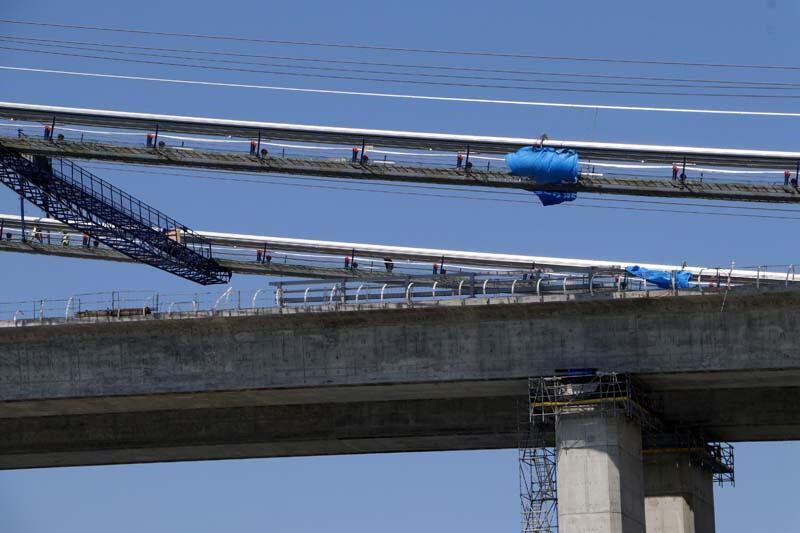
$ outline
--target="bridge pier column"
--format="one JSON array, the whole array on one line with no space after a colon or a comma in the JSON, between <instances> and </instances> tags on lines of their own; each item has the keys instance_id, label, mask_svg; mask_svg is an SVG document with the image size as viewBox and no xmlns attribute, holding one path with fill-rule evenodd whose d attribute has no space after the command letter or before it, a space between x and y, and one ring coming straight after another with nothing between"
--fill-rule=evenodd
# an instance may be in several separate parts
<instances>
[{"instance_id":1,"label":"bridge pier column","mask_svg":"<svg viewBox=\"0 0 800 533\"><path fill-rule=\"evenodd\" d=\"M561 415L556 427L558 507L559 530L568 533L645 533L643 470L641 455L641 428L639 422L631 419L620 413L589 411Z\"/></svg>"},{"instance_id":2,"label":"bridge pier column","mask_svg":"<svg viewBox=\"0 0 800 533\"><path fill-rule=\"evenodd\" d=\"M645 453L643 457L645 489L645 512L647 533L714 533L715 527L712 475L710 467L694 464L688 452L673 452L659 453L655 450L651 453Z\"/></svg>"}]
</instances>

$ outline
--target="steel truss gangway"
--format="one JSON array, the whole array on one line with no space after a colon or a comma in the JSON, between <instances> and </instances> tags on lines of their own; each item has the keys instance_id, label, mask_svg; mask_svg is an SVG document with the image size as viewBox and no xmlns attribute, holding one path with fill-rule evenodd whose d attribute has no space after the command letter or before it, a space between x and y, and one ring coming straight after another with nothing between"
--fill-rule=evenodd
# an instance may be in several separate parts
<instances>
[{"instance_id":1,"label":"steel truss gangway","mask_svg":"<svg viewBox=\"0 0 800 533\"><path fill-rule=\"evenodd\" d=\"M694 179L679 180L588 175L580 175L576 184L537 184L528 179L512 176L506 169L474 168L468 169L427 167L404 164L383 164L379 161L368 164L342 159L318 159L298 157L262 157L239 152L206 151L181 148L136 146L23 137L0 137L0 144L25 153L53 157L149 165L277 174L303 175L333 178L404 182L541 191L568 192L653 197L687 198L730 201L784 203L800 203L800 188L788 185L709 181Z\"/></svg>"},{"instance_id":2,"label":"steel truss gangway","mask_svg":"<svg viewBox=\"0 0 800 533\"><path fill-rule=\"evenodd\" d=\"M204 285L228 282L231 273L212 259L211 245L180 223L67 160L38 156L28 157L13 149L0 145L0 182L19 194L23 208L25 199L32 203L67 226L96 240L130 258Z\"/></svg>"},{"instance_id":3,"label":"steel truss gangway","mask_svg":"<svg viewBox=\"0 0 800 533\"><path fill-rule=\"evenodd\" d=\"M5 102L0 102L0 118L54 124L67 124L97 126L145 131L154 131L260 139L295 141L330 144L371 145L426 150L453 151L471 151L492 154L504 154L526 146L537 146L543 143L541 139L353 128L293 124L142 113ZM556 148L575 149L583 160L671 163L685 159L687 163L717 166L747 167L780 170L797 168L800 163L800 152L767 150L719 148L562 140L548 139L545 145Z\"/></svg>"}]
</instances>

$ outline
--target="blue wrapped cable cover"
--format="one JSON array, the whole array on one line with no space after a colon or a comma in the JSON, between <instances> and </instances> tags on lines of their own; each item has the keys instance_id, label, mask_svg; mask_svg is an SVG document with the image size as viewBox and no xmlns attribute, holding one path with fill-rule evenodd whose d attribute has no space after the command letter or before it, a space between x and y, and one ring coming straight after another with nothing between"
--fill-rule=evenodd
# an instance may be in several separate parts
<instances>
[{"instance_id":1,"label":"blue wrapped cable cover","mask_svg":"<svg viewBox=\"0 0 800 533\"><path fill-rule=\"evenodd\" d=\"M522 147L516 152L507 154L505 159L512 175L528 177L534 182L543 184L572 183L577 183L579 158L577 153L573 150L560 150L549 148ZM535 192L544 206L553 205L577 199L576 193L569 193L543 191Z\"/></svg>"},{"instance_id":2,"label":"blue wrapped cable cover","mask_svg":"<svg viewBox=\"0 0 800 533\"><path fill-rule=\"evenodd\" d=\"M625 270L633 276L644 279L648 282L664 289L668 289L672 288L672 278L671 273L667 272L647 269L637 266L626 267ZM680 289L694 288L697 284L690 283L691 273L687 271L677 271L675 274L675 288Z\"/></svg>"}]
</instances>

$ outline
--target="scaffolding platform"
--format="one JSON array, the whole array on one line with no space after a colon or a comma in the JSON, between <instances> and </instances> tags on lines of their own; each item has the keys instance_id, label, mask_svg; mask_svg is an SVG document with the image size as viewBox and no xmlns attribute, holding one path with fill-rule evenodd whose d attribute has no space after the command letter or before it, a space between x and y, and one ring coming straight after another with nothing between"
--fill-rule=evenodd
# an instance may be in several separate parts
<instances>
[{"instance_id":1,"label":"scaffolding platform","mask_svg":"<svg viewBox=\"0 0 800 533\"><path fill-rule=\"evenodd\" d=\"M594 369L564 370L562 375L529 379L527 431L523 431L519 454L522 524L522 533L558 532L558 511L556 462L558 450L553 444L559 417L589 413L605 416L623 416L636 420L642 428L642 454L675 453L688 454L693 465L710 470L713 481L719 484L734 483L734 462L733 447L727 442L709 442L690 428L667 427L657 414L657 409L648 400L646 393L627 374L598 372Z\"/></svg>"}]
</instances>

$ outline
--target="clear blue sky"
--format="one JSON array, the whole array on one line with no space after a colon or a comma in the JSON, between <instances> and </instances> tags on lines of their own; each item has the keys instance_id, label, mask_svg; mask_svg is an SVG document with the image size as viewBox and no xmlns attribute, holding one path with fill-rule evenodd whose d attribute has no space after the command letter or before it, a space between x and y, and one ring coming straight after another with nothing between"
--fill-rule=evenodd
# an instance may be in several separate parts
<instances>
[{"instance_id":1,"label":"clear blue sky","mask_svg":"<svg viewBox=\"0 0 800 533\"><path fill-rule=\"evenodd\" d=\"M0 530L4 533L183 531L293 531L304 529L367 531L515 531L520 526L516 451L497 451L207 462L0 472ZM215 2L5 1L0 14L9 18L267 38L540 54L676 60L713 63L798 64L797 5L785 0L648 3L644 2L430 2ZM603 259L719 265L735 260L740 265L800 263L796 245L798 221L568 207L552 207L217 182L103 171L102 175L195 228L247 233ZM499 106L289 93L49 76L41 74L0 71L0 99L20 102L316 124L518 136L548 135L553 138L779 149L795 149L800 119L744 118ZM0 65L278 85L565 102L798 111L797 100L772 100L563 93L451 87L395 86L372 82L278 77L103 62L0 50ZM525 61L505 59L415 56L84 33L0 25L0 35L233 49L253 53L490 66L513 69L797 82L797 72ZM797 473L797 443L736 445L737 486L715 491L719 532L794 531L800 521L793 478ZM100 289L190 290L189 283L143 266L87 263L53 258L4 255L0 258L7 281L0 290L0 300L59 296ZM9 191L0 191L0 212L14 212L18 202ZM235 288L263 287L264 279L234 278Z\"/></svg>"}]
</instances>

